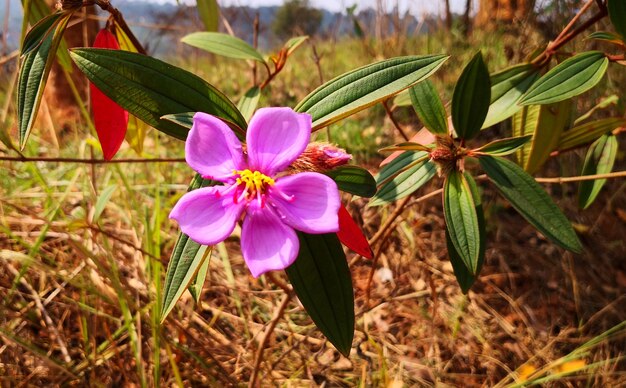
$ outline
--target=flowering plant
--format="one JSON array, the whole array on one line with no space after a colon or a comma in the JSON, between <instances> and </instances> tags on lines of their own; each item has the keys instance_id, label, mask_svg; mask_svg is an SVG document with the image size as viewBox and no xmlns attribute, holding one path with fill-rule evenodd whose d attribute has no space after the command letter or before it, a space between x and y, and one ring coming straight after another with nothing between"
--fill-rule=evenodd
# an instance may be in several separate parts
<instances>
[{"instance_id":1,"label":"flowering plant","mask_svg":"<svg viewBox=\"0 0 626 388\"><path fill-rule=\"evenodd\" d=\"M228 126L218 118L204 113L196 113L186 142L185 151L187 163L204 178L222 182L222 186L207 187L189 192L183 196L170 213L170 217L178 221L182 232L190 236L192 240L204 245L214 245L226 239L233 231L237 222L243 217L241 237L242 255L255 278L269 270L283 269L294 263L299 249L299 242L295 230L313 234L335 232L339 231L338 214L340 199L336 183L328 176L315 172L303 172L289 174L286 170L306 148L311 134L311 118L309 114L295 112L288 108L264 108L258 110L250 122L246 136L247 158L243 151L242 145Z\"/></svg>"}]
</instances>

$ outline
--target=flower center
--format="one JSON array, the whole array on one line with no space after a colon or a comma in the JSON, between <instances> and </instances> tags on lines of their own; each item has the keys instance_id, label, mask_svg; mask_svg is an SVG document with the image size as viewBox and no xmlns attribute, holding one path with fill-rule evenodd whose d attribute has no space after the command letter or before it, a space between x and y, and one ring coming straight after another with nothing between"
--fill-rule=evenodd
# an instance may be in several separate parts
<instances>
[{"instance_id":1,"label":"flower center","mask_svg":"<svg viewBox=\"0 0 626 388\"><path fill-rule=\"evenodd\" d=\"M275 184L275 180L257 171L252 171L248 169L243 170L233 170L233 175L237 176L235 185L238 189L239 195L235 195L235 202L246 200L257 199L261 208L265 202L265 192L268 186L271 186Z\"/></svg>"}]
</instances>

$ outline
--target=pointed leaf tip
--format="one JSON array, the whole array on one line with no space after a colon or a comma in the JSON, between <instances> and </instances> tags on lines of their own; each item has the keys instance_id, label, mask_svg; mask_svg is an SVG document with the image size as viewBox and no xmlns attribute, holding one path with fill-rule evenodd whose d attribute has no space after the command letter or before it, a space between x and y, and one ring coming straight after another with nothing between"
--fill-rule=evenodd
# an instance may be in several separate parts
<instances>
[{"instance_id":1,"label":"pointed leaf tip","mask_svg":"<svg viewBox=\"0 0 626 388\"><path fill-rule=\"evenodd\" d=\"M488 70L483 60L481 52L478 52L466 66L463 71L455 87L452 102L452 120L456 133L460 139L470 139L476 136L480 131L488 112L491 98L491 83Z\"/></svg>"},{"instance_id":2,"label":"pointed leaf tip","mask_svg":"<svg viewBox=\"0 0 626 388\"><path fill-rule=\"evenodd\" d=\"M547 238L561 247L576 253L582 253L582 246L570 222L534 178L521 169L518 165L506 159L490 156L480 156L479 161L481 166L486 173L490 180L517 211L532 225Z\"/></svg>"}]
</instances>

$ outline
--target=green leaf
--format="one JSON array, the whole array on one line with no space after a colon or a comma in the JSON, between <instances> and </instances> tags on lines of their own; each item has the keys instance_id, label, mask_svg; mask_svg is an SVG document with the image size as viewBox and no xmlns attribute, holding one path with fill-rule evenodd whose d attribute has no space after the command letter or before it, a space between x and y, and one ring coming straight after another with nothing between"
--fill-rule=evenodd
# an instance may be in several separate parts
<instances>
[{"instance_id":1,"label":"green leaf","mask_svg":"<svg viewBox=\"0 0 626 388\"><path fill-rule=\"evenodd\" d=\"M207 31L211 32L218 31L219 25L219 8L218 4L216 0L197 0L197 8L199 16Z\"/></svg>"},{"instance_id":2,"label":"green leaf","mask_svg":"<svg viewBox=\"0 0 626 388\"><path fill-rule=\"evenodd\" d=\"M626 38L626 3L622 0L609 0L607 5L608 9L609 17L616 31L624 38Z\"/></svg>"},{"instance_id":3,"label":"green leaf","mask_svg":"<svg viewBox=\"0 0 626 388\"><path fill-rule=\"evenodd\" d=\"M587 39L591 39L603 41L618 45L623 47L624 45L624 41L623 41L621 36L609 32L603 31L598 31L591 34L587 37Z\"/></svg>"},{"instance_id":4,"label":"green leaf","mask_svg":"<svg viewBox=\"0 0 626 388\"><path fill-rule=\"evenodd\" d=\"M579 54L564 61L552 69L539 79L533 85L520 100L520 105L538 105L554 103L565 100L583 93L596 85L602 78L607 69L609 60L604 53L597 51L590 51Z\"/></svg>"},{"instance_id":5,"label":"green leaf","mask_svg":"<svg viewBox=\"0 0 626 388\"><path fill-rule=\"evenodd\" d=\"M377 183L380 187L376 194L369 203L368 206L379 206L387 204L410 195L421 187L436 175L437 168L435 163L431 162L428 158L428 153L424 152L405 152L383 167L376 178Z\"/></svg>"},{"instance_id":6,"label":"green leaf","mask_svg":"<svg viewBox=\"0 0 626 388\"><path fill-rule=\"evenodd\" d=\"M428 152L432 151L432 147L426 146L418 143L412 142L403 142L391 146L385 147L379 150L380 153L386 152L407 151L423 151Z\"/></svg>"},{"instance_id":7,"label":"green leaf","mask_svg":"<svg viewBox=\"0 0 626 388\"><path fill-rule=\"evenodd\" d=\"M160 322L164 321L184 292L195 278L198 271L206 259L202 246L192 240L186 235L181 233L177 241L167 269L163 295Z\"/></svg>"},{"instance_id":8,"label":"green leaf","mask_svg":"<svg viewBox=\"0 0 626 388\"><path fill-rule=\"evenodd\" d=\"M98 198L94 207L94 211L92 219L92 222L96 223L100 217L106 205L117 188L117 185L113 184L105 188L100 194Z\"/></svg>"},{"instance_id":9,"label":"green leaf","mask_svg":"<svg viewBox=\"0 0 626 388\"><path fill-rule=\"evenodd\" d=\"M530 64L521 64L503 70L491 76L491 101L488 113L482 128L487 128L510 117L522 108L517 103L522 95L526 92L539 76L539 69Z\"/></svg>"},{"instance_id":10,"label":"green leaf","mask_svg":"<svg viewBox=\"0 0 626 388\"><path fill-rule=\"evenodd\" d=\"M612 118L607 118L583 124L575 127L563 133L557 148L562 151L574 148L592 142L604 134L617 128L624 127L626 126L626 119L619 117Z\"/></svg>"},{"instance_id":11,"label":"green leaf","mask_svg":"<svg viewBox=\"0 0 626 388\"><path fill-rule=\"evenodd\" d=\"M258 86L254 86L247 91L240 99L237 106L243 117L247 120L248 122L256 110L261 94L261 90Z\"/></svg>"},{"instance_id":12,"label":"green leaf","mask_svg":"<svg viewBox=\"0 0 626 388\"><path fill-rule=\"evenodd\" d=\"M192 129L193 123L193 117L196 112L182 112L184 113L171 114L165 115L161 117L161 119L174 123L179 126L186 128L188 130Z\"/></svg>"},{"instance_id":13,"label":"green leaf","mask_svg":"<svg viewBox=\"0 0 626 388\"><path fill-rule=\"evenodd\" d=\"M209 268L212 249L212 247L205 246L201 246L200 250L197 252L196 256L202 256L202 263L199 268L196 275L193 279L189 285L188 289L194 300L196 304L200 303L200 300L202 289L207 277Z\"/></svg>"},{"instance_id":14,"label":"green leaf","mask_svg":"<svg viewBox=\"0 0 626 388\"><path fill-rule=\"evenodd\" d=\"M399 107L412 106L412 103L410 95L408 90L405 90L396 95L393 100L393 106L395 107Z\"/></svg>"},{"instance_id":15,"label":"green leaf","mask_svg":"<svg viewBox=\"0 0 626 388\"><path fill-rule=\"evenodd\" d=\"M571 121L571 115L572 105L571 101L567 100L555 104L543 105L526 106L513 117L513 134L517 136L528 135L532 135L532 141L521 152L520 163L526 171L532 174L540 168L550 156L551 152L555 150L559 143L561 135L566 127L568 127Z\"/></svg>"},{"instance_id":16,"label":"green leaf","mask_svg":"<svg viewBox=\"0 0 626 388\"><path fill-rule=\"evenodd\" d=\"M18 80L18 102L17 102L19 137L19 141L20 149L23 149L31 131L35 121L41 101L49 73L54 61L55 56L68 22L72 14L66 13L49 28L47 33L43 38L40 44L31 50L23 57Z\"/></svg>"},{"instance_id":17,"label":"green leaf","mask_svg":"<svg viewBox=\"0 0 626 388\"><path fill-rule=\"evenodd\" d=\"M530 134L526 136L514 137L497 140L489 143L479 148L472 151L473 154L486 154L494 156L503 156L508 155L514 152L526 144L532 137Z\"/></svg>"},{"instance_id":18,"label":"green leaf","mask_svg":"<svg viewBox=\"0 0 626 388\"><path fill-rule=\"evenodd\" d=\"M409 92L413 108L424 125L431 133L444 135L448 134L448 126L447 115L444 107L434 86L430 80L423 80L408 90Z\"/></svg>"},{"instance_id":19,"label":"green leaf","mask_svg":"<svg viewBox=\"0 0 626 388\"><path fill-rule=\"evenodd\" d=\"M265 63L263 56L253 47L244 41L236 37L226 34L215 32L197 32L185 36L180 41L194 47L199 48L208 52L227 57L236 59L251 60Z\"/></svg>"},{"instance_id":20,"label":"green leaf","mask_svg":"<svg viewBox=\"0 0 626 388\"><path fill-rule=\"evenodd\" d=\"M313 121L313 131L329 125L388 98L429 77L447 60L448 56L444 55L430 55L428 56L410 56L393 58L365 66L339 76L319 87L303 99L294 110L311 114Z\"/></svg>"},{"instance_id":21,"label":"green leaf","mask_svg":"<svg viewBox=\"0 0 626 388\"><path fill-rule=\"evenodd\" d=\"M29 31L26 35L22 44L20 55L22 56L27 54L36 48L41 44L52 28L55 28L57 24L66 13L60 12L56 12L43 18L36 23Z\"/></svg>"},{"instance_id":22,"label":"green leaf","mask_svg":"<svg viewBox=\"0 0 626 388\"><path fill-rule=\"evenodd\" d=\"M285 270L297 296L313 321L320 330L337 349L345 356L349 355L354 334L355 317L354 312L354 297L350 272L343 249L335 233L329 234L311 235L302 233L298 233L300 244L299 254L294 263Z\"/></svg>"},{"instance_id":23,"label":"green leaf","mask_svg":"<svg viewBox=\"0 0 626 388\"><path fill-rule=\"evenodd\" d=\"M490 180L497 187L500 192L523 217L548 239L564 248L576 253L582 253L581 244L569 221L535 180L514 163L502 158L482 155L479 159L481 166L487 174Z\"/></svg>"},{"instance_id":24,"label":"green leaf","mask_svg":"<svg viewBox=\"0 0 626 388\"><path fill-rule=\"evenodd\" d=\"M457 170L453 170L447 177L444 184L443 197L444 216L448 235L456 251L467 268L472 275L476 275L478 267L478 261L480 254L481 238L476 211L476 207L470 186L465 176Z\"/></svg>"},{"instance_id":25,"label":"green leaf","mask_svg":"<svg viewBox=\"0 0 626 388\"><path fill-rule=\"evenodd\" d=\"M366 169L352 165L344 165L328 171L325 174L332 178L337 183L339 190L363 197L370 198L376 193L376 182L373 176Z\"/></svg>"},{"instance_id":26,"label":"green leaf","mask_svg":"<svg viewBox=\"0 0 626 388\"><path fill-rule=\"evenodd\" d=\"M196 75L151 57L131 52L105 49L81 48L71 50L71 57L82 72L106 95L130 113L157 129L171 136L184 140L189 129L160 118L165 115L188 112L205 112L221 118L237 130L246 128L246 121L231 101L217 89Z\"/></svg>"},{"instance_id":27,"label":"green leaf","mask_svg":"<svg viewBox=\"0 0 626 388\"><path fill-rule=\"evenodd\" d=\"M478 227L480 239L479 256L477 262L477 266L475 274L470 272L459 254L453 244L448 231L446 229L446 243L448 252L455 276L463 292L467 294L469 290L477 278L482 268L484 260L486 241L485 221L480 194L473 178L466 171L464 175L470 189L475 206L475 209L478 221Z\"/></svg>"},{"instance_id":28,"label":"green leaf","mask_svg":"<svg viewBox=\"0 0 626 388\"><path fill-rule=\"evenodd\" d=\"M466 66L463 71L455 87L452 102L452 120L457 137L468 140L474 137L480 132L489 109L490 102L491 84L488 70L483 60L481 52L478 52Z\"/></svg>"},{"instance_id":29,"label":"green leaf","mask_svg":"<svg viewBox=\"0 0 626 388\"><path fill-rule=\"evenodd\" d=\"M25 11L24 15L28 14L28 22L33 26L37 25L41 20L51 15L51 9L45 0L22 0L22 5L24 8L28 6L29 10ZM64 69L70 73L72 72L72 66L68 51L68 47L64 39L61 39L56 52L58 62ZM63 12L60 14L66 14L66 12L73 13L75 9ZM25 51L20 54L24 55Z\"/></svg>"},{"instance_id":30,"label":"green leaf","mask_svg":"<svg viewBox=\"0 0 626 388\"><path fill-rule=\"evenodd\" d=\"M287 55L289 56L304 43L310 37L306 36L299 36L290 39L285 43L283 47L287 50Z\"/></svg>"},{"instance_id":31,"label":"green leaf","mask_svg":"<svg viewBox=\"0 0 626 388\"><path fill-rule=\"evenodd\" d=\"M596 111L605 109L615 105L619 104L620 100L619 95L614 94L604 98L597 104L584 114L580 116L574 121L574 125L578 125L590 118Z\"/></svg>"},{"instance_id":32,"label":"green leaf","mask_svg":"<svg viewBox=\"0 0 626 388\"><path fill-rule=\"evenodd\" d=\"M616 136L612 134L605 134L592 144L587 153L581 175L587 175L606 174L611 172L617 155L618 143ZM578 196L579 198L579 206L584 209L590 206L596 198L607 179L597 179L590 181L580 181Z\"/></svg>"},{"instance_id":33,"label":"green leaf","mask_svg":"<svg viewBox=\"0 0 626 388\"><path fill-rule=\"evenodd\" d=\"M160 322L164 321L184 292L197 277L198 272L210 254L206 254L206 249L202 249L201 245L190 239L187 235L180 233L169 262L166 273L166 277L163 292ZM204 179L197 173L190 184L188 191L216 184L215 182Z\"/></svg>"}]
</instances>

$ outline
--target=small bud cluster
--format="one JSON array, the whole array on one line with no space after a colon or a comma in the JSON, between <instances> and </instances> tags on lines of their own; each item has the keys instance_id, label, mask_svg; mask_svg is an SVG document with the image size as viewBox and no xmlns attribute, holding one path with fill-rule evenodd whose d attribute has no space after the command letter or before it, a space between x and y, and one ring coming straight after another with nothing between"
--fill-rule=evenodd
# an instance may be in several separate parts
<instances>
[{"instance_id":1,"label":"small bud cluster","mask_svg":"<svg viewBox=\"0 0 626 388\"><path fill-rule=\"evenodd\" d=\"M465 149L456 145L451 137L447 136L438 136L436 142L437 146L430 154L430 159L438 165L438 172L439 176L446 176L453 170L462 169L462 160L466 153Z\"/></svg>"},{"instance_id":2,"label":"small bud cluster","mask_svg":"<svg viewBox=\"0 0 626 388\"><path fill-rule=\"evenodd\" d=\"M309 144L305 150L301 155L290 167L297 172L310 171L322 173L342 165L347 164L351 159L353 157L344 150L328 143L318 142L314 142Z\"/></svg>"}]
</instances>

